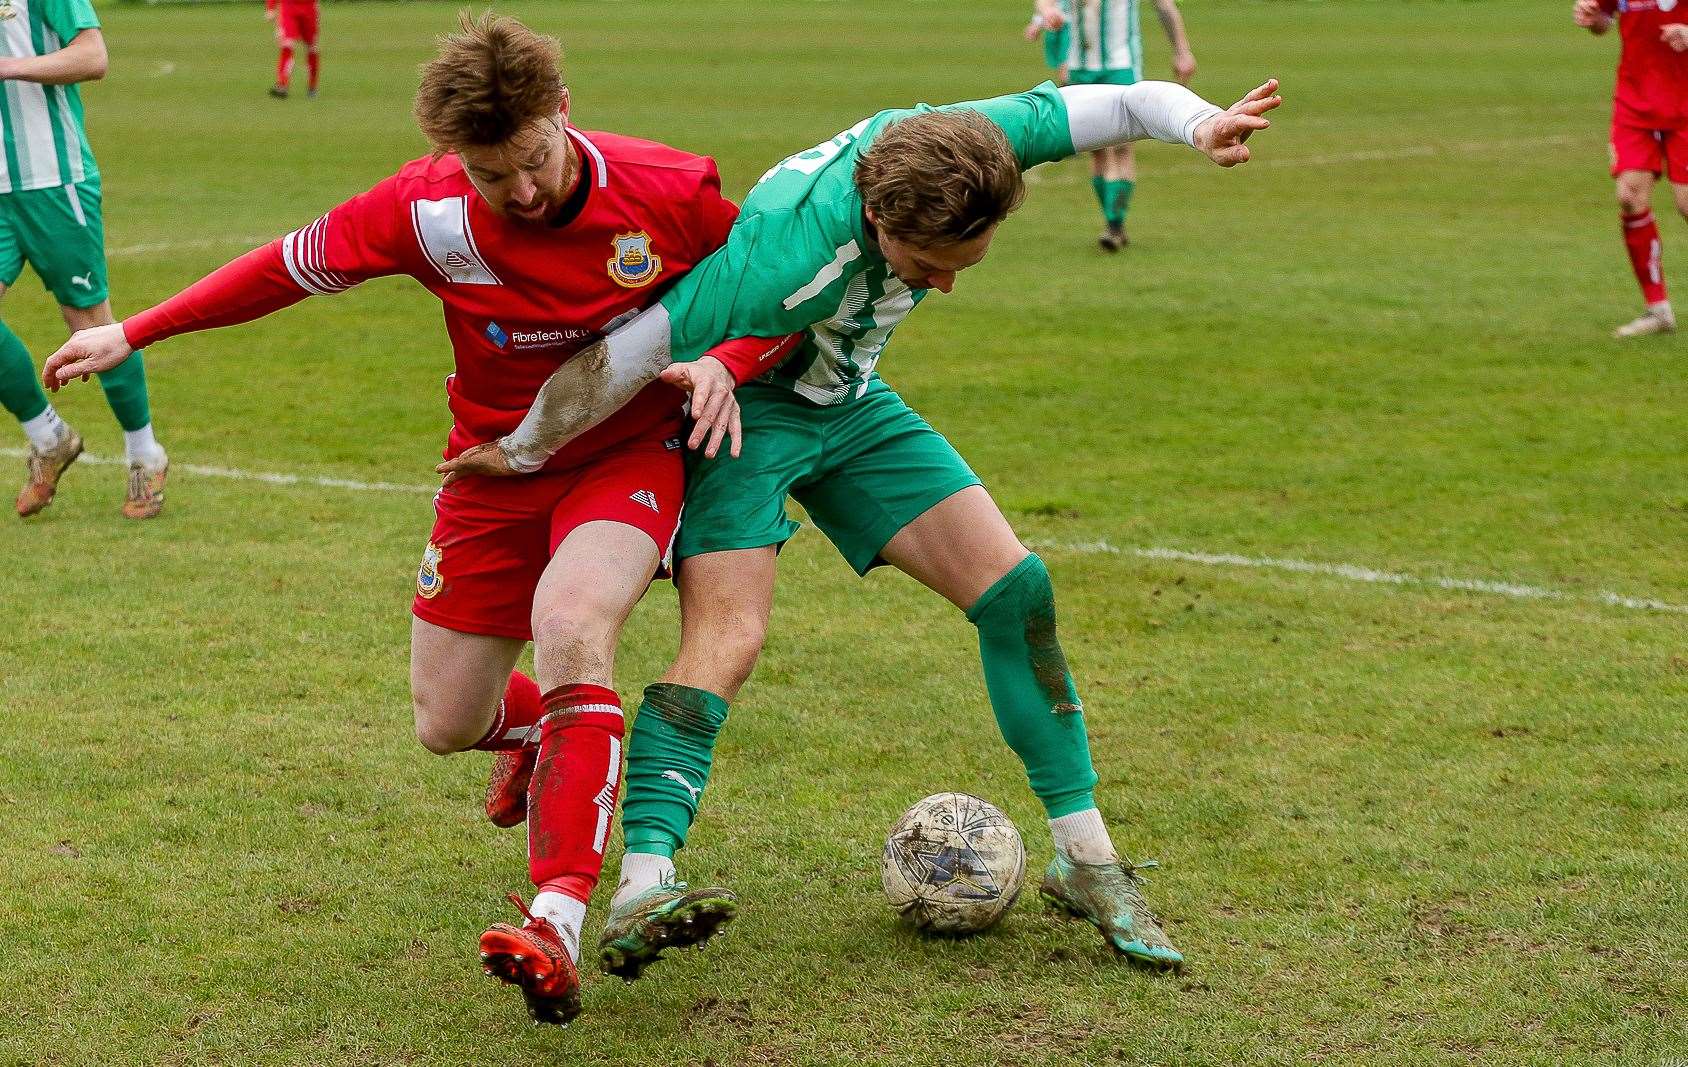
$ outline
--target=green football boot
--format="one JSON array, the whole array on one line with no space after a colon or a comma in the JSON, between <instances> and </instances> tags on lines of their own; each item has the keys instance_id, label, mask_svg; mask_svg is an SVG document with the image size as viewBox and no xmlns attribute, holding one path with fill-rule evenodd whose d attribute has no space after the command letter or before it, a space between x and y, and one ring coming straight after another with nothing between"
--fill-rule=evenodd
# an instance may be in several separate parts
<instances>
[{"instance_id":1,"label":"green football boot","mask_svg":"<svg viewBox=\"0 0 1688 1067\"><path fill-rule=\"evenodd\" d=\"M611 912L599 942L600 968L604 973L632 981L638 978L645 967L658 960L665 949L689 948L706 942L737 914L737 896L729 890L717 886L692 890L683 882L663 882L647 890Z\"/></svg>"},{"instance_id":2,"label":"green football boot","mask_svg":"<svg viewBox=\"0 0 1688 1067\"><path fill-rule=\"evenodd\" d=\"M1043 878L1040 893L1046 902L1074 917L1087 920L1101 931L1108 944L1134 964L1158 970L1181 971L1183 955L1173 947L1138 888L1145 881L1138 872L1158 865L1152 861L1136 864L1121 862L1096 865L1074 862L1058 850Z\"/></svg>"}]
</instances>

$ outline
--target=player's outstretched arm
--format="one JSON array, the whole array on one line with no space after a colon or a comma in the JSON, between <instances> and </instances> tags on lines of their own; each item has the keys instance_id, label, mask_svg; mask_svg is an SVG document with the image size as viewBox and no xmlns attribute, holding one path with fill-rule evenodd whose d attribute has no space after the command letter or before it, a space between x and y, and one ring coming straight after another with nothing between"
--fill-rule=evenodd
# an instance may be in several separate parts
<instances>
[{"instance_id":1,"label":"player's outstretched arm","mask_svg":"<svg viewBox=\"0 0 1688 1067\"><path fill-rule=\"evenodd\" d=\"M1059 90L1066 105L1069 131L1075 153L1089 151L1130 141L1152 138L1170 143L1184 143L1201 151L1222 167L1233 166L1250 158L1245 142L1253 133L1271 126L1263 115L1281 105L1277 79L1270 79L1226 110L1210 103L1184 87L1166 82L1147 81L1128 86L1093 85L1067 86Z\"/></svg>"}]
</instances>

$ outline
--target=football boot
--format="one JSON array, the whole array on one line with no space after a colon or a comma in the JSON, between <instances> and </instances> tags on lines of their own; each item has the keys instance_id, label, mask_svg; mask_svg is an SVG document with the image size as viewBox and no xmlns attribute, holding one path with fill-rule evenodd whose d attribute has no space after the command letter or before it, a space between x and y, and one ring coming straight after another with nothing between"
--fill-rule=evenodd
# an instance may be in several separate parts
<instances>
[{"instance_id":1,"label":"football boot","mask_svg":"<svg viewBox=\"0 0 1688 1067\"><path fill-rule=\"evenodd\" d=\"M737 915L737 896L726 888L710 887L692 890L683 882L665 880L611 910L599 943L601 971L632 982L668 948L684 949L705 943Z\"/></svg>"},{"instance_id":2,"label":"football boot","mask_svg":"<svg viewBox=\"0 0 1688 1067\"><path fill-rule=\"evenodd\" d=\"M165 483L168 472L168 461L161 453L156 466L137 463L130 465L125 501L122 510L125 517L133 519L145 519L156 517L163 509L165 497Z\"/></svg>"},{"instance_id":3,"label":"football boot","mask_svg":"<svg viewBox=\"0 0 1688 1067\"><path fill-rule=\"evenodd\" d=\"M525 744L519 749L497 752L489 777L485 802L486 815L491 822L500 827L513 827L525 821L527 814L528 791L537 756L537 745Z\"/></svg>"},{"instance_id":4,"label":"football boot","mask_svg":"<svg viewBox=\"0 0 1688 1067\"><path fill-rule=\"evenodd\" d=\"M54 498L58 482L63 473L83 452L83 441L79 434L68 428L57 445L44 451L30 446L26 459L28 477L16 500L17 514L21 517L32 516L47 507Z\"/></svg>"},{"instance_id":5,"label":"football boot","mask_svg":"<svg viewBox=\"0 0 1688 1067\"><path fill-rule=\"evenodd\" d=\"M543 1023L567 1026L581 1011L581 986L578 972L560 932L548 919L535 917L514 893L509 896L526 920L520 929L504 923L495 923L482 934L479 943L481 963L486 974L521 988L529 1013L536 1024Z\"/></svg>"},{"instance_id":6,"label":"football boot","mask_svg":"<svg viewBox=\"0 0 1688 1067\"><path fill-rule=\"evenodd\" d=\"M1075 918L1085 919L1099 929L1107 942L1132 963L1159 970L1182 970L1183 955L1173 947L1138 888L1145 882L1138 872L1158 866L1152 861L1136 864L1118 861L1104 864L1076 863L1058 850L1044 876L1039 893L1047 903Z\"/></svg>"}]
</instances>

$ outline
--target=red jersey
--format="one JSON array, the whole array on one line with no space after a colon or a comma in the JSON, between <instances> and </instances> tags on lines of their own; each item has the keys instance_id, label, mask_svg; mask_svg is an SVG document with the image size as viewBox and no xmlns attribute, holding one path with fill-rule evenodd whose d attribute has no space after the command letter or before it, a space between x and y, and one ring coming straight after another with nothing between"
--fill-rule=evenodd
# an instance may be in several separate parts
<instances>
[{"instance_id":1,"label":"red jersey","mask_svg":"<svg viewBox=\"0 0 1688 1067\"><path fill-rule=\"evenodd\" d=\"M303 12L316 13L319 9L318 0L266 0L266 12L275 12L279 9L286 12Z\"/></svg>"},{"instance_id":2,"label":"red jersey","mask_svg":"<svg viewBox=\"0 0 1688 1067\"><path fill-rule=\"evenodd\" d=\"M1664 25L1688 22L1688 0L1600 0L1602 9L1617 18L1622 44L1615 91L1616 112L1626 124L1654 128L1676 128L1688 121L1688 53L1676 53L1660 37Z\"/></svg>"},{"instance_id":3,"label":"red jersey","mask_svg":"<svg viewBox=\"0 0 1688 1067\"><path fill-rule=\"evenodd\" d=\"M410 275L440 298L457 368L445 383L454 420L446 457L514 430L549 376L575 353L656 300L665 287L723 243L739 209L721 195L714 161L649 141L567 128L581 162L580 180L556 225L525 224L496 215L472 186L455 155L419 159L309 225L224 267L170 300L123 322L128 341L137 349L182 332L245 322L313 295L334 294L375 276ZM680 435L684 393L655 382L609 418L552 456L546 469L571 468L629 439ZM741 381L760 373L782 350L779 342L742 338L712 350Z\"/></svg>"}]
</instances>

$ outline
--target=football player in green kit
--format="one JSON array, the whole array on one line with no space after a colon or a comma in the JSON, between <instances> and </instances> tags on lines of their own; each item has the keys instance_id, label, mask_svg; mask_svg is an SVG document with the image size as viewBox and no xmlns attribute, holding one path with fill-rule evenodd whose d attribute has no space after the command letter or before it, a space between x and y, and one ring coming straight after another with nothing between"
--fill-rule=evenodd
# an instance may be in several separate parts
<instances>
[{"instance_id":1,"label":"football player in green kit","mask_svg":"<svg viewBox=\"0 0 1688 1067\"><path fill-rule=\"evenodd\" d=\"M1023 198L1022 171L1038 164L1144 137L1192 146L1225 167L1248 160L1247 136L1270 125L1264 115L1282 102L1273 79L1224 110L1173 84L1041 86L1024 93L944 107L887 110L771 168L751 192L725 246L704 260L657 304L557 370L518 429L440 466L446 477L524 473L538 468L555 449L614 410L654 377L693 387L693 439L732 437L734 449L693 465L676 553L682 613L681 650L663 680L647 688L631 738L623 822L627 853L600 950L604 970L631 978L659 954L678 923L724 923L737 905L727 889L692 890L676 880L672 856L682 846L709 775L714 740L761 650L771 608L778 549L798 528L784 510L787 494L795 497L858 573L888 562L955 604L978 629L985 685L999 726L1045 807L1056 848L1040 889L1048 900L1096 925L1109 944L1135 964L1176 970L1183 962L1140 893L1140 868L1117 854L1098 807L1082 706L1057 639L1052 585L1043 561L1020 542L987 491L950 444L905 404L875 370L892 330L931 291L951 292L957 273L982 261L999 224ZM726 337L798 332L807 334L793 356L737 391L703 351Z\"/></svg>"},{"instance_id":2,"label":"football player in green kit","mask_svg":"<svg viewBox=\"0 0 1688 1067\"><path fill-rule=\"evenodd\" d=\"M1062 67L1070 83L1130 85L1143 78L1142 38L1138 16L1138 0L1036 0L1036 20L1065 38L1067 50ZM1130 143L1104 147L1092 153L1093 187L1106 225L1097 242L1102 251L1115 253L1130 244L1125 225L1138 173ZM1173 73L1178 82L1188 85L1195 72L1196 63L1176 0L1154 0L1154 6L1173 50Z\"/></svg>"},{"instance_id":3,"label":"football player in green kit","mask_svg":"<svg viewBox=\"0 0 1688 1067\"><path fill-rule=\"evenodd\" d=\"M58 303L71 332L113 322L107 287L99 174L85 134L78 83L104 77L108 55L90 0L0 0L0 119L4 132L0 169L0 294L14 286L27 260ZM61 474L83 451L83 441L48 402L26 347L10 328L0 321L0 404L19 420L29 440L28 477L15 503L19 516L34 515L51 503ZM135 358L99 376L107 401L124 432L129 474L123 514L136 519L156 517L163 505L167 457L153 435L143 360Z\"/></svg>"}]
</instances>

